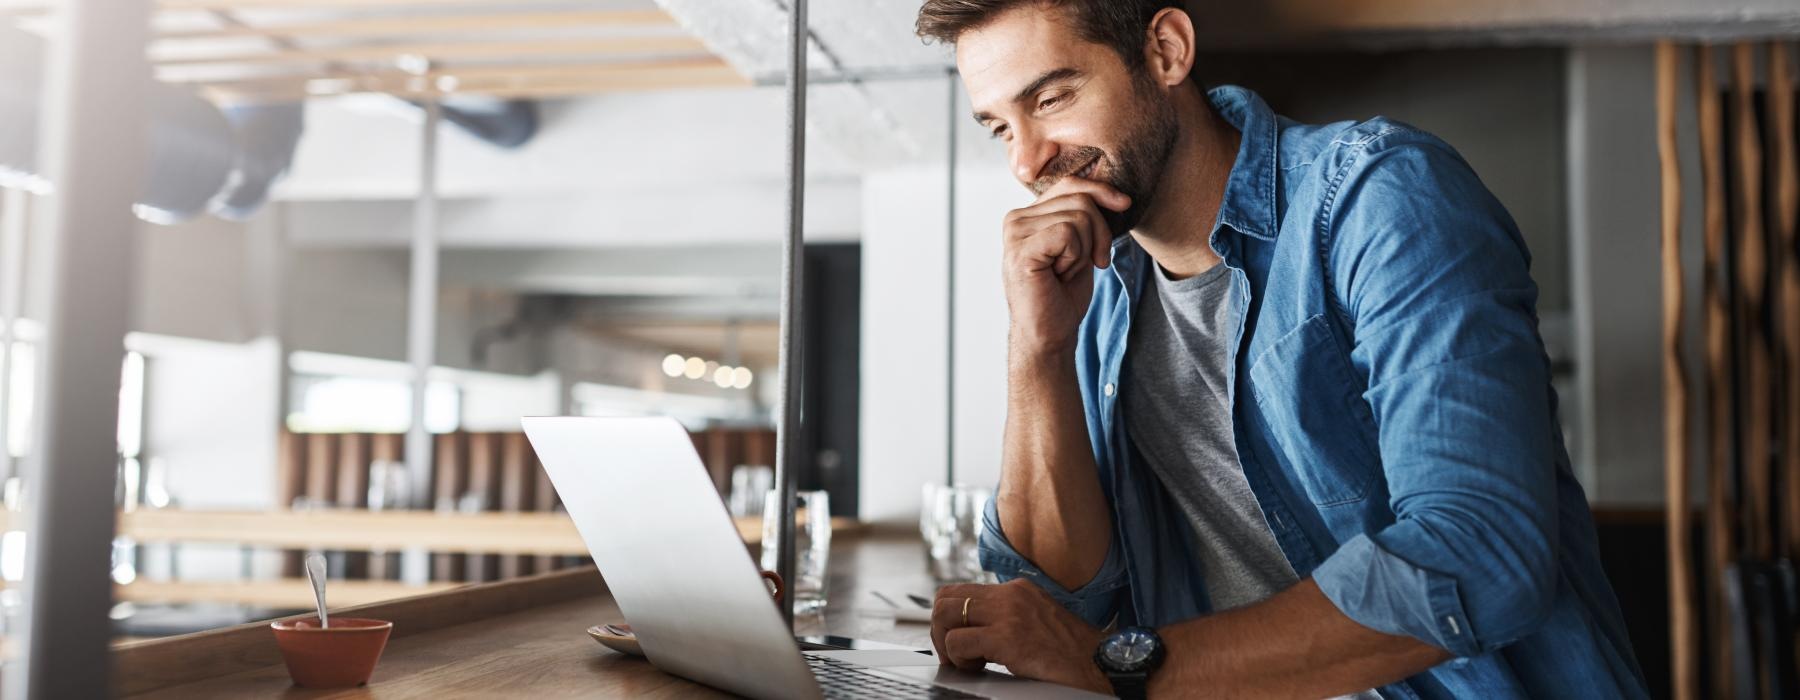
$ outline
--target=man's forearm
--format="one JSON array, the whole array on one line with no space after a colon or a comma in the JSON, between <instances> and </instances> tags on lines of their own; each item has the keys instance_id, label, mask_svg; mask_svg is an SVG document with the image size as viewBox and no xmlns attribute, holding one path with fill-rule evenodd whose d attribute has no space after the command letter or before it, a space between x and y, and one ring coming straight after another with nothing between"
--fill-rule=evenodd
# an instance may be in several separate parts
<instances>
[{"instance_id":1,"label":"man's forearm","mask_svg":"<svg viewBox=\"0 0 1800 700\"><path fill-rule=\"evenodd\" d=\"M1261 603L1159 629L1169 656L1152 680L1151 695L1172 697L1199 691L1217 697L1332 697L1383 686L1424 671L1452 657L1448 652L1410 637L1389 635L1364 627L1339 611L1310 578Z\"/></svg>"},{"instance_id":2,"label":"man's forearm","mask_svg":"<svg viewBox=\"0 0 1800 700\"><path fill-rule=\"evenodd\" d=\"M1052 579L1070 590L1087 583L1103 564L1111 538L1111 516L1099 483L1071 352L1031 353L1015 340L1009 361L1008 404L1002 472L996 506L1008 542Z\"/></svg>"}]
</instances>

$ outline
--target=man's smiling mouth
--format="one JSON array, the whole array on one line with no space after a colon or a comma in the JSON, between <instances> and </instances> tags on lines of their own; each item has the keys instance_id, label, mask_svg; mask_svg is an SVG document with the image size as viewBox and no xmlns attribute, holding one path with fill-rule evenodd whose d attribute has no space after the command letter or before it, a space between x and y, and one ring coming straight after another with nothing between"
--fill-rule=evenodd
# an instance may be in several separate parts
<instances>
[{"instance_id":1,"label":"man's smiling mouth","mask_svg":"<svg viewBox=\"0 0 1800 700\"><path fill-rule=\"evenodd\" d=\"M1095 159L1072 174L1075 177L1086 180L1092 180L1094 172L1096 171L1101 158L1097 156Z\"/></svg>"}]
</instances>

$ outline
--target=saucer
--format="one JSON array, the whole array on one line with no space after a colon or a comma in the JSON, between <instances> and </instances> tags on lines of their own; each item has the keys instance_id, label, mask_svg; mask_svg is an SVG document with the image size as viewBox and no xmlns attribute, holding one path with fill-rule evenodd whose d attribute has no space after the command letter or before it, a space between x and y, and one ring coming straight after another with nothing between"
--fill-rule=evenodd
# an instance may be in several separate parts
<instances>
[{"instance_id":1,"label":"saucer","mask_svg":"<svg viewBox=\"0 0 1800 700\"><path fill-rule=\"evenodd\" d=\"M629 625L625 623L614 623L610 624L592 626L586 630L588 635L603 646L618 652L639 657L645 657L643 652Z\"/></svg>"}]
</instances>

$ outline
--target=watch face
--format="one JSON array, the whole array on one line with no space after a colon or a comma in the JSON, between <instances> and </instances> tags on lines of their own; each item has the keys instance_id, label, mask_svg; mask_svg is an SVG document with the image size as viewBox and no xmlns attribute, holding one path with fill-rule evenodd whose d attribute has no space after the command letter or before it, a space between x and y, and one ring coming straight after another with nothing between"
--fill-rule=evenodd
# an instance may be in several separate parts
<instances>
[{"instance_id":1,"label":"watch face","mask_svg":"<svg viewBox=\"0 0 1800 700\"><path fill-rule=\"evenodd\" d=\"M1108 665L1120 671L1135 671L1149 662L1159 648L1160 642L1154 635L1141 630L1129 629L1115 634L1107 640L1103 647L1102 652Z\"/></svg>"}]
</instances>

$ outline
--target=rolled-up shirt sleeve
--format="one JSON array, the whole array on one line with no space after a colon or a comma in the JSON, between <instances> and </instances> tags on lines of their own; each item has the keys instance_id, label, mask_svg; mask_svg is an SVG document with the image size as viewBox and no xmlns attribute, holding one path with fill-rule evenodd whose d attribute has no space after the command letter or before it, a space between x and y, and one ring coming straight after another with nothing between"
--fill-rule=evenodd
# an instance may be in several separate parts
<instances>
[{"instance_id":1,"label":"rolled-up shirt sleeve","mask_svg":"<svg viewBox=\"0 0 1800 700\"><path fill-rule=\"evenodd\" d=\"M1119 545L1114 541L1101 567L1089 582L1073 590L1065 588L1016 551L1007 540L1001 528L995 499L989 499L984 514L978 545L980 561L984 569L996 575L1001 582L1023 578L1038 586L1066 608L1093 625L1105 626L1119 610L1117 601L1125 587L1126 577Z\"/></svg>"},{"instance_id":2,"label":"rolled-up shirt sleeve","mask_svg":"<svg viewBox=\"0 0 1800 700\"><path fill-rule=\"evenodd\" d=\"M1332 230L1327 261L1339 314L1352 329L1351 362L1367 379L1366 399L1378 428L1378 448L1396 521L1382 529L1350 538L1311 574L1322 591L1345 615L1374 630L1416 638L1464 657L1506 646L1540 627L1554 603L1557 571L1556 430L1548 363L1538 334L1528 254L1511 219L1461 158L1439 141L1410 130L1376 137L1340 176L1335 203L1319 221Z\"/></svg>"}]
</instances>

